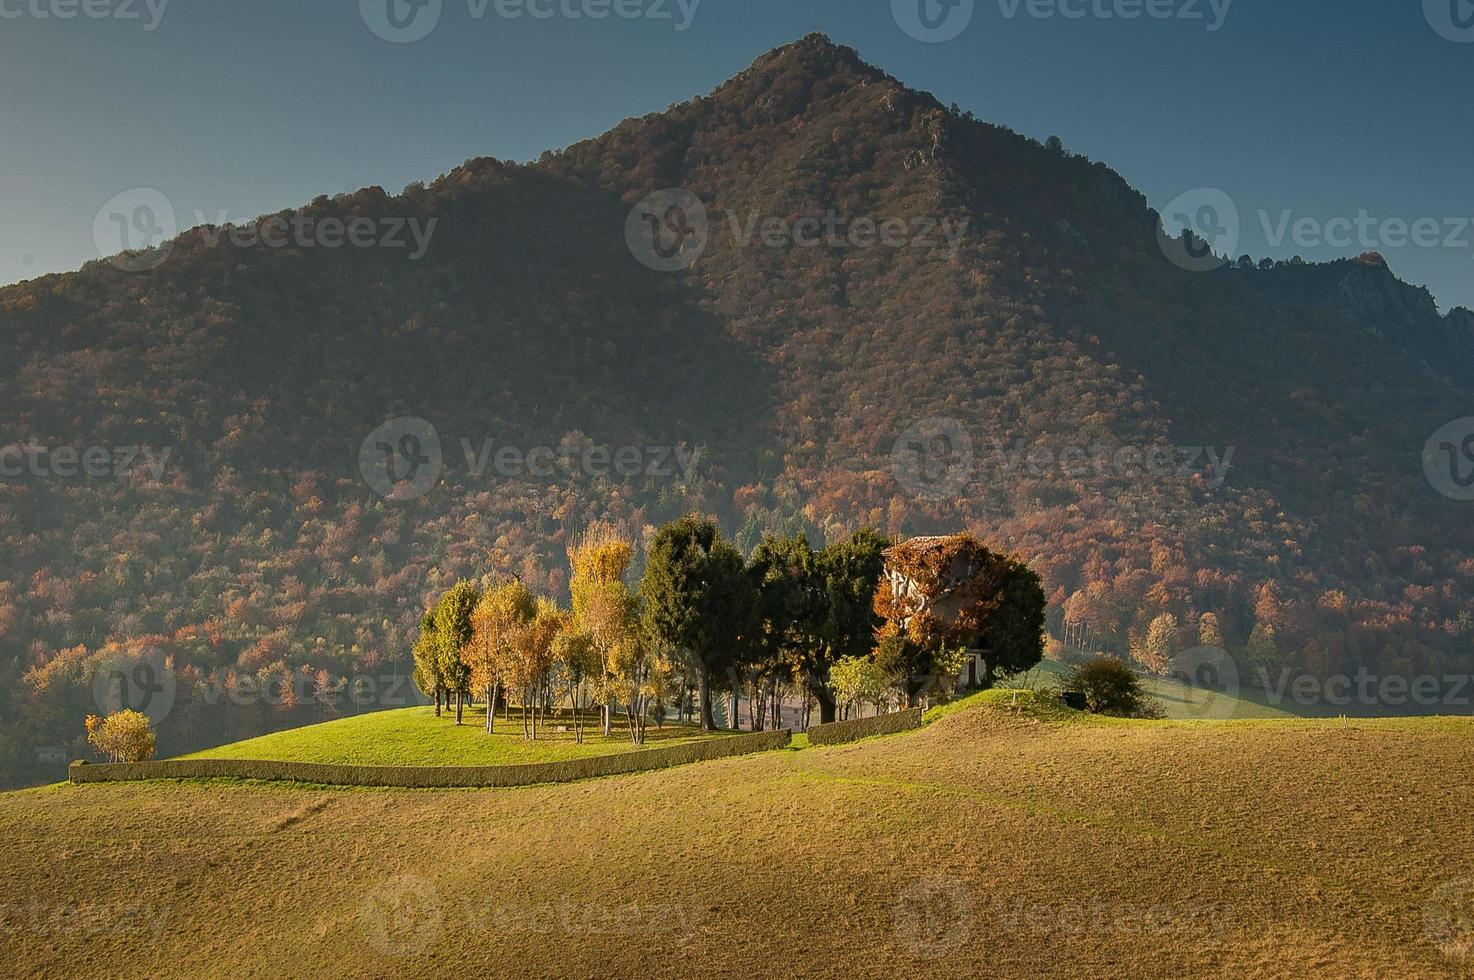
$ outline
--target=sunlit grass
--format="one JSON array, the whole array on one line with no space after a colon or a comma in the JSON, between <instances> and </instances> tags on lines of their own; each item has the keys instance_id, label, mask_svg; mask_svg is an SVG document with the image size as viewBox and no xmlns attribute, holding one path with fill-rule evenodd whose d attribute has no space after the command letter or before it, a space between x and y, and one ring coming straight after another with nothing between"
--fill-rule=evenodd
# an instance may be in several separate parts
<instances>
[{"instance_id":1,"label":"sunlit grass","mask_svg":"<svg viewBox=\"0 0 1474 980\"><path fill-rule=\"evenodd\" d=\"M485 731L485 708L467 708L460 726L455 725L453 710L435 718L433 707L413 707L350 717L263 736L187 755L180 758L240 759L358 765L417 766L496 765L556 761L666 746L710 736L689 725L668 724L648 727L644 746L633 745L623 718L617 715L610 736L603 736L596 713L584 716L584 743L575 741L570 711L549 712L535 742L524 739L520 710L514 707L510 721L498 714L491 735Z\"/></svg>"}]
</instances>

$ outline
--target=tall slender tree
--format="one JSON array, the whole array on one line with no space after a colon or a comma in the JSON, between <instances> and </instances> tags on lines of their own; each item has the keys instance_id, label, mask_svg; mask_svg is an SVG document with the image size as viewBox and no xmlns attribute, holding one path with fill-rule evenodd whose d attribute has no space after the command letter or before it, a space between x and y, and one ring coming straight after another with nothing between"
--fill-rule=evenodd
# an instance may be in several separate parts
<instances>
[{"instance_id":1,"label":"tall slender tree","mask_svg":"<svg viewBox=\"0 0 1474 980\"><path fill-rule=\"evenodd\" d=\"M715 522L689 515L661 528L652 539L638 593L644 628L651 637L680 654L697 677L700 726L704 732L715 728L712 700L713 680L730 675L742 637L752 632L757 621L757 594L748 577L741 554L723 539Z\"/></svg>"},{"instance_id":2,"label":"tall slender tree","mask_svg":"<svg viewBox=\"0 0 1474 980\"><path fill-rule=\"evenodd\" d=\"M499 584L487 590L480 596L471 616L472 634L465 656L470 672L470 683L473 689L484 691L487 702L486 732L493 732L496 701L502 687L506 685L516 657L515 650L521 631L525 630L535 613L535 600L520 581L514 579Z\"/></svg>"},{"instance_id":3,"label":"tall slender tree","mask_svg":"<svg viewBox=\"0 0 1474 980\"><path fill-rule=\"evenodd\" d=\"M419 633L413 648L414 670L414 680L425 695L434 697L436 718L440 716L442 699L445 686L439 663L439 643L436 634L435 608L424 612L421 620Z\"/></svg>"},{"instance_id":4,"label":"tall slender tree","mask_svg":"<svg viewBox=\"0 0 1474 980\"><path fill-rule=\"evenodd\" d=\"M603 710L603 733L608 737L612 722L613 669L620 647L637 627L635 598L623 581L633 557L633 543L623 531L611 524L597 522L569 546L568 553L571 568L570 589L572 604L573 628L587 635L598 654L600 666L595 682L595 693Z\"/></svg>"},{"instance_id":5,"label":"tall slender tree","mask_svg":"<svg viewBox=\"0 0 1474 980\"><path fill-rule=\"evenodd\" d=\"M463 723L464 700L470 695L470 670L464 655L473 632L471 620L472 613L479 598L479 590L472 582L459 581L442 597L435 610L435 632L439 670L446 688L456 698L456 725Z\"/></svg>"}]
</instances>

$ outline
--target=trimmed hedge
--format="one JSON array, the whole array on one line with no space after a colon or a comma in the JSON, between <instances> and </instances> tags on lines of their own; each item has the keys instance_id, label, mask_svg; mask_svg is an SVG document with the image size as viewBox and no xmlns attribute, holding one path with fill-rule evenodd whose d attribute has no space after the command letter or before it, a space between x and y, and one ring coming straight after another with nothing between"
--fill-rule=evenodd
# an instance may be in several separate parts
<instances>
[{"instance_id":1,"label":"trimmed hedge","mask_svg":"<svg viewBox=\"0 0 1474 980\"><path fill-rule=\"evenodd\" d=\"M790 743L791 733L785 730L718 737L656 749L635 751L556 762L498 766L434 767L385 767L270 761L200 759L90 765L74 762L69 769L71 783L204 778L227 778L297 782L325 785L412 788L472 788L525 786L652 770L782 748Z\"/></svg>"},{"instance_id":2,"label":"trimmed hedge","mask_svg":"<svg viewBox=\"0 0 1474 980\"><path fill-rule=\"evenodd\" d=\"M816 725L807 729L810 745L831 745L854 741L872 736L898 733L920 727L922 720L922 710L918 708L874 717Z\"/></svg>"}]
</instances>

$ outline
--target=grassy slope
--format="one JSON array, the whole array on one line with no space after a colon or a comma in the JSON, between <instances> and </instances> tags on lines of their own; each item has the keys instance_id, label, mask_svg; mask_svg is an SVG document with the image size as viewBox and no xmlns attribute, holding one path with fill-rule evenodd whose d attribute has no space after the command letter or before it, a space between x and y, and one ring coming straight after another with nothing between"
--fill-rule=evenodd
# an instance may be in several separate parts
<instances>
[{"instance_id":1,"label":"grassy slope","mask_svg":"<svg viewBox=\"0 0 1474 980\"><path fill-rule=\"evenodd\" d=\"M579 745L571 732L557 732L555 726L572 724L568 711L549 716L536 741L524 741L519 709L515 709L510 722L497 717L492 735L486 734L484 708L468 709L462 726L454 725L453 712L436 719L433 707L414 707L351 717L262 736L188 755L181 758L241 759L395 766L494 765L555 761L636 750L620 717L608 739L603 736L595 716L586 718L585 742ZM662 728L649 727L644 748L657 748L707 736L688 726L667 724Z\"/></svg>"},{"instance_id":2,"label":"grassy slope","mask_svg":"<svg viewBox=\"0 0 1474 980\"><path fill-rule=\"evenodd\" d=\"M1143 675L1143 686L1164 708L1169 719L1192 720L1268 719L1298 717L1296 713L1271 705L1257 692L1246 687L1236 696L1212 693L1185 685L1176 680ZM1042 689L1059 684L1068 669L1064 664L1047 660L1040 663L1034 670L1010 681L1016 687Z\"/></svg>"},{"instance_id":3,"label":"grassy slope","mask_svg":"<svg viewBox=\"0 0 1474 980\"><path fill-rule=\"evenodd\" d=\"M158 976L527 974L728 975L1243 975L1430 976L1452 970L1436 941L1444 887L1474 875L1474 855L1461 831L1474 809L1474 722L1455 720L1168 722L1095 721L1010 707L1012 696L993 692L945 713L919 732L828 749L786 751L580 784L491 791L322 791L263 785L134 784L58 787L0 795L0 820L11 832L0 883L0 908L72 906L102 916L136 906L153 918L107 933L28 923L0 932L0 953L18 974Z\"/></svg>"}]
</instances>

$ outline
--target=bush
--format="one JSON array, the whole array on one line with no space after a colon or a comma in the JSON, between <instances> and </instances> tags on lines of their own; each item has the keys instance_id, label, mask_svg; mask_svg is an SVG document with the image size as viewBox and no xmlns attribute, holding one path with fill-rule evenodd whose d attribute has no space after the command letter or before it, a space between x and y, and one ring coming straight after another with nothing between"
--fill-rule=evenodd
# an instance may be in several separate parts
<instances>
[{"instance_id":1,"label":"bush","mask_svg":"<svg viewBox=\"0 0 1474 980\"><path fill-rule=\"evenodd\" d=\"M89 743L99 752L105 755L113 762L133 763L148 760L153 756L155 748L155 735L147 716L134 710L122 710L103 719L91 714L85 721Z\"/></svg>"},{"instance_id":2,"label":"bush","mask_svg":"<svg viewBox=\"0 0 1474 980\"><path fill-rule=\"evenodd\" d=\"M1093 713L1122 717L1161 717L1161 712L1157 705L1146 693L1137 674L1126 664L1116 657L1102 656L1071 668L1065 679L1063 690L1084 695L1088 711Z\"/></svg>"}]
</instances>

